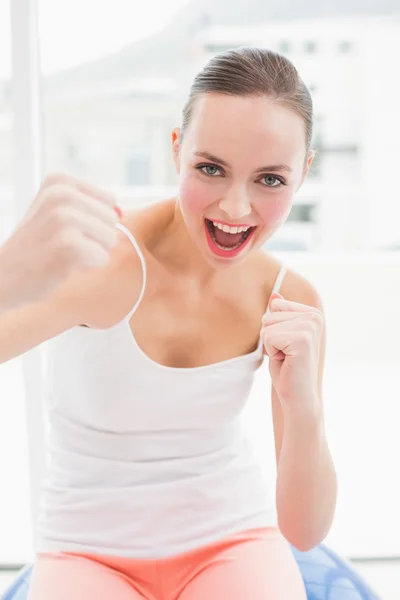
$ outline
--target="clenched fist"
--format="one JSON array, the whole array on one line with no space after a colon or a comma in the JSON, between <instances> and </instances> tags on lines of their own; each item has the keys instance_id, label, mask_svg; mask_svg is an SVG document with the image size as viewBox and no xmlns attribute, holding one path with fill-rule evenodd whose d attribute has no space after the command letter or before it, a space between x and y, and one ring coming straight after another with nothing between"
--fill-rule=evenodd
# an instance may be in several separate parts
<instances>
[{"instance_id":1,"label":"clenched fist","mask_svg":"<svg viewBox=\"0 0 400 600\"><path fill-rule=\"evenodd\" d=\"M308 408L313 409L319 402L318 381L320 352L324 323L323 315L317 308L285 300L280 294L274 294L270 302L270 311L263 316L262 323L261 335L265 350L270 360L269 366L273 385L284 408Z\"/></svg>"},{"instance_id":2,"label":"clenched fist","mask_svg":"<svg viewBox=\"0 0 400 600\"><path fill-rule=\"evenodd\" d=\"M14 307L20 304L38 300L51 292L74 272L86 269L105 266L108 261L110 252L117 242L116 224L120 213L113 195L69 176L56 174L46 178L22 222L0 251L0 308L4 309Z\"/></svg>"}]
</instances>

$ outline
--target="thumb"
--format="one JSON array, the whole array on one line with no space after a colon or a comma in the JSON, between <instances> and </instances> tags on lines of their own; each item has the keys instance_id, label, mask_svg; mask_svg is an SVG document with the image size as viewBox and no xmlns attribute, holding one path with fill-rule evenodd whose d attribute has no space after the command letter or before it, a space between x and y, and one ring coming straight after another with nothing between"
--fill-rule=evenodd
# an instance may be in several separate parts
<instances>
[{"instance_id":1,"label":"thumb","mask_svg":"<svg viewBox=\"0 0 400 600\"><path fill-rule=\"evenodd\" d=\"M271 312L273 312L279 310L279 309L273 307L273 301L276 300L282 300L284 299L282 295L279 293L272 293L270 299L269 304L269 308Z\"/></svg>"}]
</instances>

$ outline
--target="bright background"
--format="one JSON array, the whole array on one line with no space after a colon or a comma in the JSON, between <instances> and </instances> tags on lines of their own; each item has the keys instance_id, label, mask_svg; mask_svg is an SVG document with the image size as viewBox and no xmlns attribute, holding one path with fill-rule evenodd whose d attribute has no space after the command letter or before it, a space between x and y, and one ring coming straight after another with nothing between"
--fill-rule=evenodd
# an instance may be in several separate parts
<instances>
[{"instance_id":1,"label":"bright background","mask_svg":"<svg viewBox=\"0 0 400 600\"><path fill-rule=\"evenodd\" d=\"M68 0L38 0L39 39L26 39L26 44L39 44L41 63L39 121L44 150L36 162L41 174L60 169L116 190L124 209L167 197L176 184L169 148L170 130L179 121L182 105L193 74L217 51L240 45L261 45L280 51L292 59L312 91L315 104L316 123L314 141L318 156L312 173L299 194L289 220L268 248L312 280L324 299L329 335L325 386L326 424L339 478L340 492L336 521L327 542L341 553L354 558L395 561L400 555L399 415L400 383L400 199L398 191L398 166L400 162L400 118L397 58L400 54L400 10L397 0L378 1L338 0L334 3L298 0L296 4L279 0L230 0L228 12L225 0L148 0L144 4L125 0ZM41 436L39 409L41 390L40 356L37 352L0 367L0 564L22 563L32 556L30 497L37 498L28 476L37 482L40 470ZM30 201L28 164L20 151L12 152L16 136L21 147L33 133L13 117L19 110L28 112L32 97L21 95L20 79L12 81L11 25L9 0L0 0L0 241L9 234L22 210ZM271 447L271 425L263 372L260 372L246 416L246 425L273 483L274 463L265 459ZM29 13L20 12L13 24L23 27ZM24 38L13 57L24 52Z\"/></svg>"}]
</instances>

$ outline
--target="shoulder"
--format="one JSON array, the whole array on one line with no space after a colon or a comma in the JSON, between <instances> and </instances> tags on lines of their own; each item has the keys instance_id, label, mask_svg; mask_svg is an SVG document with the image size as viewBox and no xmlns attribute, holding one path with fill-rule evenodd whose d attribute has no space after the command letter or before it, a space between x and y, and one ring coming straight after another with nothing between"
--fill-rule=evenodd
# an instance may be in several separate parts
<instances>
[{"instance_id":1,"label":"shoulder","mask_svg":"<svg viewBox=\"0 0 400 600\"><path fill-rule=\"evenodd\" d=\"M154 240L158 240L173 218L174 215L175 199L168 199L142 207L128 212L121 221L121 225L125 227L135 239L136 242L142 251L147 252L154 244Z\"/></svg>"},{"instance_id":2,"label":"shoulder","mask_svg":"<svg viewBox=\"0 0 400 600\"><path fill-rule=\"evenodd\" d=\"M322 301L318 292L312 283L303 276L294 270L288 269L281 287L281 293L287 300L314 307L322 311L323 310Z\"/></svg>"},{"instance_id":3,"label":"shoulder","mask_svg":"<svg viewBox=\"0 0 400 600\"><path fill-rule=\"evenodd\" d=\"M315 307L322 311L322 301L316 289L311 282L299 273L281 262L275 257L263 251L258 254L259 270L264 272L264 283L266 296L269 297L273 289L278 277L282 270L284 270L284 276L280 286L279 293L287 300Z\"/></svg>"}]
</instances>

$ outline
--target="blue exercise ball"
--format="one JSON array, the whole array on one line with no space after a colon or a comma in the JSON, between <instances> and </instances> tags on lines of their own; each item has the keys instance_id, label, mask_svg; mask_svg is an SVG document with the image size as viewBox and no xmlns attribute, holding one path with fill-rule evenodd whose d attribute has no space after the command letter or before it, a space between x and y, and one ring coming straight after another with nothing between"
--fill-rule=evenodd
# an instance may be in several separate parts
<instances>
[{"instance_id":1,"label":"blue exercise ball","mask_svg":"<svg viewBox=\"0 0 400 600\"><path fill-rule=\"evenodd\" d=\"M27 600L28 594L29 585L32 571L32 566L26 566L20 573L16 580L8 590L6 591L1 600Z\"/></svg>"},{"instance_id":2,"label":"blue exercise ball","mask_svg":"<svg viewBox=\"0 0 400 600\"><path fill-rule=\"evenodd\" d=\"M323 545L321 545L308 552L300 552L292 548L293 552L302 574L306 589L308 600L380 600L379 596L377 595L352 567L349 562L335 554L334 552Z\"/></svg>"},{"instance_id":3,"label":"blue exercise ball","mask_svg":"<svg viewBox=\"0 0 400 600\"><path fill-rule=\"evenodd\" d=\"M380 600L377 594L365 583L348 562L338 556L332 551L322 545L309 552L303 553L292 549L302 574L306 589L308 600ZM32 568L28 565L19 575L14 583L3 596L1 600L27 600L28 591Z\"/></svg>"}]
</instances>

